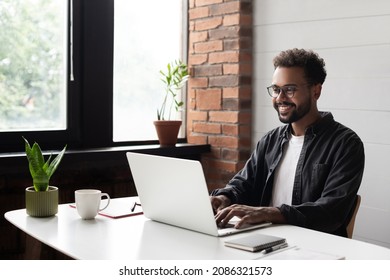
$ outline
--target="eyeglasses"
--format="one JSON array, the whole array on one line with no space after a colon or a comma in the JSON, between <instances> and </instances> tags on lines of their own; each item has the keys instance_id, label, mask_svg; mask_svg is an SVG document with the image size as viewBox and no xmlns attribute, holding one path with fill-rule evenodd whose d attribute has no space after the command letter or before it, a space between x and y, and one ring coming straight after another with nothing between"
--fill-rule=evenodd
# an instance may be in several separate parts
<instances>
[{"instance_id":1,"label":"eyeglasses","mask_svg":"<svg viewBox=\"0 0 390 280\"><path fill-rule=\"evenodd\" d=\"M299 86L291 85L279 87L274 85L270 85L272 86L267 87L268 94L273 98L274 98L278 97L280 93L284 93L287 98L292 98L297 90ZM309 84L304 84L307 85L311 85Z\"/></svg>"}]
</instances>

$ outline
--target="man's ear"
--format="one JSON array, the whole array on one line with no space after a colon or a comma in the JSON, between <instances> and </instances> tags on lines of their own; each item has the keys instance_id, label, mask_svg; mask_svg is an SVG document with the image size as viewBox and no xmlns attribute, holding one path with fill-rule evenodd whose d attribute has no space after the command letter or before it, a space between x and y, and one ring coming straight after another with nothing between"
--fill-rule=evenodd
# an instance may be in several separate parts
<instances>
[{"instance_id":1,"label":"man's ear","mask_svg":"<svg viewBox=\"0 0 390 280\"><path fill-rule=\"evenodd\" d=\"M322 89L322 85L321 84L317 84L313 86L313 91L315 100L318 100L320 97Z\"/></svg>"}]
</instances>

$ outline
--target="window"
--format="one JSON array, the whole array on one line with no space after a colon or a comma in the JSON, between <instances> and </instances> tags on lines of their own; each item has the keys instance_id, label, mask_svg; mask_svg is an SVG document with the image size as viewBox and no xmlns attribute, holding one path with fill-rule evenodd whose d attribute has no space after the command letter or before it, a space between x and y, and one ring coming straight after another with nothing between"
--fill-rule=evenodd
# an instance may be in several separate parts
<instances>
[{"instance_id":1,"label":"window","mask_svg":"<svg viewBox=\"0 0 390 280\"><path fill-rule=\"evenodd\" d=\"M1 0L0 5L0 126L0 131L50 130L66 129L66 31L65 27L67 7L66 1L38 0Z\"/></svg>"},{"instance_id":2,"label":"window","mask_svg":"<svg viewBox=\"0 0 390 280\"><path fill-rule=\"evenodd\" d=\"M62 0L0 0L0 81L0 153L9 152L24 151L23 135L30 141L37 141L45 149L60 149L67 143L69 149L100 148L125 145L158 143L152 121L144 118L154 119L163 87L159 79L159 70L164 68L170 60L181 58L185 61L186 39L187 30L186 21L186 0L170 0L168 6L165 1L153 0L136 1L116 0ZM141 120L143 126L138 131L134 123ZM166 24L170 27L169 32L164 29ZM11 68L17 60L18 67ZM114 59L123 56L118 60Z\"/></svg>"},{"instance_id":3,"label":"window","mask_svg":"<svg viewBox=\"0 0 390 280\"><path fill-rule=\"evenodd\" d=\"M183 43L186 39L183 35L187 30L187 25L183 23L183 0L170 0L168 5L166 1L156 0L133 1L123 0L115 0L114 45L114 116L113 135L114 141L132 141L156 139L156 133L153 126L153 121L157 119L157 109L161 104L164 91L159 72L162 68L165 72L167 63L183 57ZM179 114L178 119L182 118Z\"/></svg>"}]
</instances>

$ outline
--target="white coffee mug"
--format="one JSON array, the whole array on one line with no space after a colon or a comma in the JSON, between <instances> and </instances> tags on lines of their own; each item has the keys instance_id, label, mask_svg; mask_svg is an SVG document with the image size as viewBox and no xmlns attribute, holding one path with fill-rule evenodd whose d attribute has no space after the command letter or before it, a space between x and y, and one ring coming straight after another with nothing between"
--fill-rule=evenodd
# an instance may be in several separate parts
<instances>
[{"instance_id":1,"label":"white coffee mug","mask_svg":"<svg viewBox=\"0 0 390 280\"><path fill-rule=\"evenodd\" d=\"M75 197L76 207L77 211L81 218L86 220L89 219L94 219L99 211L101 211L107 208L110 202L110 197L107 193L103 193L99 190L95 189L81 189L75 191ZM107 198L105 207L100 208L101 201L103 197Z\"/></svg>"}]
</instances>

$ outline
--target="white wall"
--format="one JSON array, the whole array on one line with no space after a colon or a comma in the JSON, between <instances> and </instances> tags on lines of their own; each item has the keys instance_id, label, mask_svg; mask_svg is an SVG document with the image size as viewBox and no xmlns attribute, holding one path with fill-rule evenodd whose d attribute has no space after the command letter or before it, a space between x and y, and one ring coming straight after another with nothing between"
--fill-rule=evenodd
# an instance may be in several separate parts
<instances>
[{"instance_id":1,"label":"white wall","mask_svg":"<svg viewBox=\"0 0 390 280\"><path fill-rule=\"evenodd\" d=\"M363 180L359 193L363 196L355 227L354 238L390 248L390 78L390 1L385 0L254 0L255 72L254 100L255 112L253 144L265 133L280 124L265 88L270 85L273 71L272 58L282 50L294 47L312 49L325 59L328 76L324 84L322 94L318 104L320 109L332 112L336 120L348 126L357 132L364 142L366 155L366 166Z\"/></svg>"}]
</instances>

